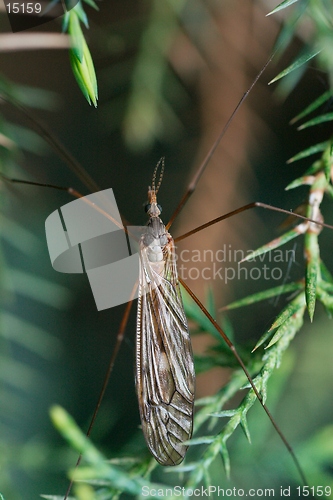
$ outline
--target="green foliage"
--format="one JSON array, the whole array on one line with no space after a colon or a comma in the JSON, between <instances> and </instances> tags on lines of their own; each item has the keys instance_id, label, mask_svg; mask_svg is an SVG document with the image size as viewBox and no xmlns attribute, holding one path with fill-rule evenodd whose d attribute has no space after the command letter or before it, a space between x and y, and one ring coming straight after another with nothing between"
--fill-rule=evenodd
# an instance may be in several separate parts
<instances>
[{"instance_id":1,"label":"green foliage","mask_svg":"<svg viewBox=\"0 0 333 500\"><path fill-rule=\"evenodd\" d=\"M316 51L311 51L302 55L288 67L285 69L269 82L271 84L285 77L292 72L300 68L316 57L321 51L315 50Z\"/></svg>"},{"instance_id":2,"label":"green foliage","mask_svg":"<svg viewBox=\"0 0 333 500\"><path fill-rule=\"evenodd\" d=\"M274 9L270 14L283 10L294 4L292 9L287 9L288 15L284 23L284 26L279 36L276 47L280 49L286 49L291 42L297 32L302 33L304 44L300 51L300 53L288 67L273 79L270 83L274 82L287 76L281 83L277 91L281 96L286 97L296 86L302 77L310 61L314 63L327 74L331 85L333 84L332 57L331 45L332 43L332 31L331 22L333 11L333 7L331 2L324 0L297 0L293 1L285 0Z\"/></svg>"},{"instance_id":3,"label":"green foliage","mask_svg":"<svg viewBox=\"0 0 333 500\"><path fill-rule=\"evenodd\" d=\"M97 89L97 81L94 67L91 55L83 34L80 23L83 23L88 29L88 20L80 0L77 5L66 13L64 17L64 30L68 32L71 38L70 60L73 72L79 86L88 103L97 107L98 90ZM89 0L88 4L98 10L96 3Z\"/></svg>"},{"instance_id":4,"label":"green foliage","mask_svg":"<svg viewBox=\"0 0 333 500\"><path fill-rule=\"evenodd\" d=\"M269 329L264 333L255 346L254 351L266 343L265 350L262 356L262 367L255 379L256 387L259 388L265 401L267 394L267 381L272 376L275 369L279 367L284 352L303 325L303 318L306 308L312 322L314 316L315 306L317 299L322 303L331 318L333 298L332 278L321 258L318 237L323 228L313 222L300 222L291 230L247 255L243 261L250 261L275 249L284 245L292 239L304 234L305 276L302 280L287 284L264 291L230 304L222 309L226 310L241 307L273 297L278 297L283 293L295 291L296 295L279 314ZM290 162L306 158L318 152L322 152L320 159L315 161L310 168L312 175L305 175L289 185L287 190L304 184L310 186L305 212L306 216L315 221L322 221L320 206L325 194L330 194L333 171L331 139L317 146L312 146L294 156ZM230 474L230 465L227 451L225 445L226 440L239 424L245 416L255 397L251 388L248 394L240 405L233 411L229 421L215 440L219 441L227 473ZM331 98L331 93L325 93L325 100L322 96L307 107L294 121L304 118ZM313 125L325 122L326 113L311 120ZM225 417L229 416L222 411L220 415ZM246 431L247 437L249 432L246 425ZM209 446L214 446L214 442Z\"/></svg>"},{"instance_id":5,"label":"green foliage","mask_svg":"<svg viewBox=\"0 0 333 500\"><path fill-rule=\"evenodd\" d=\"M71 417L60 406L51 408L51 417L55 426L62 434L71 446L83 455L89 467L82 467L78 470L74 470L73 473L75 480L88 482L91 480L93 485L97 480L103 484L104 495L108 487L111 491L113 495L122 492L126 492L133 495L139 495L143 487L149 485L149 482L144 481L138 476L130 478L127 474L111 464L106 462L106 458L94 447L82 432Z\"/></svg>"},{"instance_id":6,"label":"green foliage","mask_svg":"<svg viewBox=\"0 0 333 500\"><path fill-rule=\"evenodd\" d=\"M270 15L274 14L288 7L298 1L299 0L284 0L284 1L272 10L267 16Z\"/></svg>"}]
</instances>

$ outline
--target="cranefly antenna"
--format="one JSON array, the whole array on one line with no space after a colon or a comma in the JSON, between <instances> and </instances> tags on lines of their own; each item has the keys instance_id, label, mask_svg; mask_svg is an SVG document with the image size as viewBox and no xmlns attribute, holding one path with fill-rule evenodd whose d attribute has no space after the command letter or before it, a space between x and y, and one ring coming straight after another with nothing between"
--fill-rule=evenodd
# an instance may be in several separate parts
<instances>
[{"instance_id":1,"label":"cranefly antenna","mask_svg":"<svg viewBox=\"0 0 333 500\"><path fill-rule=\"evenodd\" d=\"M162 182L164 172L164 168L165 164L164 165L165 157L162 157L157 164L154 170L152 180L152 190L155 194L156 195L157 194ZM160 167L161 169L159 180L156 188L155 184L157 172Z\"/></svg>"}]
</instances>

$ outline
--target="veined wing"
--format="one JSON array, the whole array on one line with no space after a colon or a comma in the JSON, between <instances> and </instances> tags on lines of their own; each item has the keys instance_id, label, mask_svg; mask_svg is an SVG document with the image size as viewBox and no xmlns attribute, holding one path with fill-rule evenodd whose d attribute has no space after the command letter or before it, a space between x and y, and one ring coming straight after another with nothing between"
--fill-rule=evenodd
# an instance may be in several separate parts
<instances>
[{"instance_id":1,"label":"veined wing","mask_svg":"<svg viewBox=\"0 0 333 500\"><path fill-rule=\"evenodd\" d=\"M192 351L186 316L184 312L176 268L174 243L172 237L168 234L168 241L163 250L163 263L151 263L148 258L147 249L141 240L140 247L140 278L137 321L136 374L136 383L142 427L147 444L151 452L158 462L163 465L177 465L183 460L188 446L181 443L191 438L192 433L195 378Z\"/></svg>"}]
</instances>

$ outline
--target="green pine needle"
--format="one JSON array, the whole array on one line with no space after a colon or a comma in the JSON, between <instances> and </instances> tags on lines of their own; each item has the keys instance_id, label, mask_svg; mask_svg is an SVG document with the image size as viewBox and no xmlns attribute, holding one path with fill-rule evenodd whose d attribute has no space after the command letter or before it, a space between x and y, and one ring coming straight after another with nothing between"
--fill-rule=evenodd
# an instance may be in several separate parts
<instances>
[{"instance_id":1,"label":"green pine needle","mask_svg":"<svg viewBox=\"0 0 333 500\"><path fill-rule=\"evenodd\" d=\"M322 49L318 50L315 49L308 52L304 54L299 57L289 66L281 72L273 79L268 83L271 84L281 79L289 74L307 63L318 55L321 51L321 50Z\"/></svg>"},{"instance_id":2,"label":"green pine needle","mask_svg":"<svg viewBox=\"0 0 333 500\"><path fill-rule=\"evenodd\" d=\"M265 16L269 16L276 13L277 12L284 9L288 7L294 3L295 3L299 0L285 0L282 2L270 12Z\"/></svg>"}]
</instances>

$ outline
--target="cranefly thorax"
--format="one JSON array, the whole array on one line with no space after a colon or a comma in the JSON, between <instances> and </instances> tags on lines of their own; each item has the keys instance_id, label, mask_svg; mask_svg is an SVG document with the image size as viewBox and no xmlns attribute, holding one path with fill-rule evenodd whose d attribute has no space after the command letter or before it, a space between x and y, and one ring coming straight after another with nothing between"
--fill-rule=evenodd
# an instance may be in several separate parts
<instances>
[{"instance_id":1,"label":"cranefly thorax","mask_svg":"<svg viewBox=\"0 0 333 500\"><path fill-rule=\"evenodd\" d=\"M166 230L165 226L162 221L159 217L150 217L144 232L142 236L142 242L144 246L147 253L147 257L149 261L154 269L160 275L164 268L164 263L165 247L168 243L169 239L169 234Z\"/></svg>"}]
</instances>

